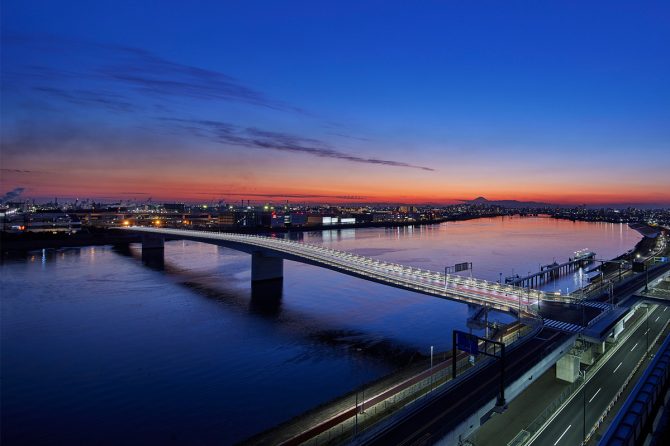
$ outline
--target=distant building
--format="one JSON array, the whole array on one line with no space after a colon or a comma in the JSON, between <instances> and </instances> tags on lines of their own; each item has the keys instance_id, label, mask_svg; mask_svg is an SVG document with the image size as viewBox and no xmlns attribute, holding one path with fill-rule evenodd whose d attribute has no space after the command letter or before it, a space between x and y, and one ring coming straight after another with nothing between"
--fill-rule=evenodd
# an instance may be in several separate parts
<instances>
[{"instance_id":1,"label":"distant building","mask_svg":"<svg viewBox=\"0 0 670 446\"><path fill-rule=\"evenodd\" d=\"M185 204L183 203L165 203L164 205L163 203L163 207L167 212L184 213L185 211Z\"/></svg>"},{"instance_id":2,"label":"distant building","mask_svg":"<svg viewBox=\"0 0 670 446\"><path fill-rule=\"evenodd\" d=\"M308 214L307 217L307 223L305 223L309 226L321 225L322 223L322 216L317 214Z\"/></svg>"},{"instance_id":3,"label":"distant building","mask_svg":"<svg viewBox=\"0 0 670 446\"><path fill-rule=\"evenodd\" d=\"M11 232L19 232L66 233L70 234L78 232L81 228L81 222L75 217L60 211L53 212L25 213L18 214L10 220L6 221L4 225L6 229Z\"/></svg>"},{"instance_id":4,"label":"distant building","mask_svg":"<svg viewBox=\"0 0 670 446\"><path fill-rule=\"evenodd\" d=\"M299 227L307 225L308 221L308 215L303 212L294 213L296 212L290 214L290 225L293 227Z\"/></svg>"},{"instance_id":5,"label":"distant building","mask_svg":"<svg viewBox=\"0 0 670 446\"><path fill-rule=\"evenodd\" d=\"M227 211L220 213L218 216L218 222L219 226L224 227L232 227L236 226L236 213L231 211Z\"/></svg>"}]
</instances>

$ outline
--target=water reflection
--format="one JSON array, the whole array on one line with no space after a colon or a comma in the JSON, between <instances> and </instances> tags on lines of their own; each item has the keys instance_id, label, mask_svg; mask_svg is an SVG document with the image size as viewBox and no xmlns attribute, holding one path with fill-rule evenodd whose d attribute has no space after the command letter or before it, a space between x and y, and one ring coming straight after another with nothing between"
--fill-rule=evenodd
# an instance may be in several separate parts
<instances>
[{"instance_id":1,"label":"water reflection","mask_svg":"<svg viewBox=\"0 0 670 446\"><path fill-rule=\"evenodd\" d=\"M143 264L148 267L154 270L159 271L163 271L165 268L165 258L163 249L142 249L141 255Z\"/></svg>"},{"instance_id":2,"label":"water reflection","mask_svg":"<svg viewBox=\"0 0 670 446\"><path fill-rule=\"evenodd\" d=\"M249 309L250 313L270 317L277 317L281 312L283 289L283 279L278 279L251 283L251 298L249 304Z\"/></svg>"}]
</instances>

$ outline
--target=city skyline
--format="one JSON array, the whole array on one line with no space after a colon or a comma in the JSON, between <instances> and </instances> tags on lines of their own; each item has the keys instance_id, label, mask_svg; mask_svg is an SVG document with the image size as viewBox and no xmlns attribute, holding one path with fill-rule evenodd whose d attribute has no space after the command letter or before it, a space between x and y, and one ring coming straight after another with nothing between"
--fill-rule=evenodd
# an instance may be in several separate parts
<instances>
[{"instance_id":1,"label":"city skyline","mask_svg":"<svg viewBox=\"0 0 670 446\"><path fill-rule=\"evenodd\" d=\"M137 5L131 2L49 4L2 3L2 157L1 194L21 189L20 197L208 201L222 198L370 203L388 202L449 204L483 195L490 200L519 200L571 205L670 205L670 178L666 175L670 117L667 48L670 32L665 25L670 9L663 3L590 5L435 5L419 9L392 3L275 5L271 3L207 4L193 9L181 4Z\"/></svg>"}]
</instances>

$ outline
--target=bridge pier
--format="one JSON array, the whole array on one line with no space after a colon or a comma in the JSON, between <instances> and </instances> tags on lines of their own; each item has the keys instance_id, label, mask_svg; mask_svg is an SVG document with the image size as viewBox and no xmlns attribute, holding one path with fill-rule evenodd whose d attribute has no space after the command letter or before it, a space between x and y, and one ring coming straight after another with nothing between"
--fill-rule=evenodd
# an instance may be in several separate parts
<instances>
[{"instance_id":1,"label":"bridge pier","mask_svg":"<svg viewBox=\"0 0 670 446\"><path fill-rule=\"evenodd\" d=\"M156 236L151 234L143 234L142 239L142 251L149 249L164 250L164 238L160 236Z\"/></svg>"},{"instance_id":2,"label":"bridge pier","mask_svg":"<svg viewBox=\"0 0 670 446\"><path fill-rule=\"evenodd\" d=\"M156 236L149 234L144 234L142 238L142 260L145 265L158 270L162 270L164 267L164 237Z\"/></svg>"},{"instance_id":3,"label":"bridge pier","mask_svg":"<svg viewBox=\"0 0 670 446\"><path fill-rule=\"evenodd\" d=\"M283 259L280 257L273 257L261 252L253 252L252 255L251 278L252 282L271 280L283 279Z\"/></svg>"}]
</instances>

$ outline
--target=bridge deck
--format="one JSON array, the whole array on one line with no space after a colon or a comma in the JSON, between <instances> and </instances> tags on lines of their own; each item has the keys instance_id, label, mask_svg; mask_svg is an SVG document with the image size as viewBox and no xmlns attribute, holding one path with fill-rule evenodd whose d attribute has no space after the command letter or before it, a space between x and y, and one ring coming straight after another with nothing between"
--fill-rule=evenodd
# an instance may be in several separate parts
<instances>
[{"instance_id":1,"label":"bridge deck","mask_svg":"<svg viewBox=\"0 0 670 446\"><path fill-rule=\"evenodd\" d=\"M518 311L522 313L536 315L533 305L539 300L556 300L555 296L540 291L472 278L467 278L383 261L321 246L278 238L253 235L162 228L140 227L124 228L132 231L216 244L247 252L261 252L291 260L319 266L369 280L437 297L488 306L505 311Z\"/></svg>"}]
</instances>

